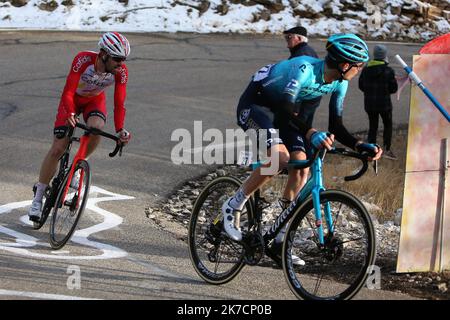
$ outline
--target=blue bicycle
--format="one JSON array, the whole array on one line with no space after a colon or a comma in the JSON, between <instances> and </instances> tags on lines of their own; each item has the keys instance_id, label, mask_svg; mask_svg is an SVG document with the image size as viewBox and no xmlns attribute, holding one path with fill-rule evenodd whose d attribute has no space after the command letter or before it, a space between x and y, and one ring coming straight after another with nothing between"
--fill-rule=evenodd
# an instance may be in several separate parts
<instances>
[{"instance_id":1,"label":"blue bicycle","mask_svg":"<svg viewBox=\"0 0 450 320\"><path fill-rule=\"evenodd\" d=\"M312 167L310 178L291 204L280 213L271 227L264 230L262 223L263 213L268 204L258 189L250 198L240 216L236 220L240 225L243 235L242 241L236 242L229 238L223 228L221 207L225 200L234 194L241 184L238 178L226 176L217 178L208 184L199 195L194 205L189 227L189 245L191 261L199 276L209 283L219 285L232 280L242 269L245 265L256 265L265 254L282 266L287 281L292 291L298 298L309 299L350 299L362 288L370 272L376 257L375 233L371 219L365 207L355 196L340 190L326 190L323 185L322 168L323 161L327 151L317 151L310 160L292 162L290 166L296 169ZM328 152L358 159L362 162L362 167L355 175L345 177L345 181L354 180L362 176L368 168L368 156L338 148ZM271 249L275 238L284 228L288 224L280 256L274 254ZM301 264L293 263L293 256L301 260Z\"/></svg>"}]
</instances>

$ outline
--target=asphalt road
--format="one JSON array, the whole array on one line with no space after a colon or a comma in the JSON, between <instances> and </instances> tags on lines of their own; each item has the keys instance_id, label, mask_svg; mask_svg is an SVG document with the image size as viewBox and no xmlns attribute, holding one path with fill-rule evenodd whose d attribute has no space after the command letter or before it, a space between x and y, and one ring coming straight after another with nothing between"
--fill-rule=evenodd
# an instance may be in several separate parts
<instances>
[{"instance_id":1,"label":"asphalt road","mask_svg":"<svg viewBox=\"0 0 450 320\"><path fill-rule=\"evenodd\" d=\"M192 267L185 242L178 240L169 232L158 230L145 215L144 208L164 199L182 183L208 171L207 165L174 165L171 160L171 151L176 142L170 140L174 129L184 128L192 132L194 121L203 121L203 130L210 128L235 128L235 108L239 97L251 75L262 66L287 57L287 51L282 37L267 35L131 34L127 34L132 46L131 56L127 64L129 72L126 127L134 136L121 158L109 159L106 154L114 148L109 141L104 141L90 160L93 173L92 184L97 187L91 195L92 202L86 211L81 227L95 227L84 234L79 234L65 247L57 252L50 250L48 243L48 226L37 232L30 228L25 217L32 197L31 187L36 180L41 162L50 145L53 123L60 96L71 61L78 51L96 49L99 33L43 32L2 32L0 37L0 167L0 298L9 299L26 298L68 299L72 298L109 299L294 299L280 270L261 267L245 268L236 280L220 287L207 285L199 279ZM354 81L350 87L345 109L345 124L352 131L367 130L368 121L363 109L363 98ZM408 122L409 88L406 88L400 101L394 101L394 125L404 125ZM393 55L398 53L409 63L420 46L415 44L389 44L392 65L398 72L401 68L394 62ZM363 290L358 299L402 299L408 296L379 290ZM327 129L328 110L325 104L316 113L315 127ZM320 56L324 56L324 40L310 41ZM108 105L112 119L112 90L108 90ZM111 120L106 128L113 131Z\"/></svg>"}]
</instances>

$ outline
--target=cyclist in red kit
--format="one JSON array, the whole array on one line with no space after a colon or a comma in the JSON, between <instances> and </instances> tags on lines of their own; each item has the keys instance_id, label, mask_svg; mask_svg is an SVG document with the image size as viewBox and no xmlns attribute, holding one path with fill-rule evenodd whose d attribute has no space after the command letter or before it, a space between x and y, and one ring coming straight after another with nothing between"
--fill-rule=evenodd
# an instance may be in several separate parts
<instances>
[{"instance_id":1,"label":"cyclist in red kit","mask_svg":"<svg viewBox=\"0 0 450 320\"><path fill-rule=\"evenodd\" d=\"M107 116L105 89L114 84L114 122L116 131L122 143L126 144L130 139L131 135L124 127L124 123L126 110L124 104L126 97L126 87L128 79L128 70L124 62L130 53L130 46L128 40L118 32L109 32L102 35L98 44L100 49L98 53L89 51L80 52L76 55L71 66L61 98L54 126L54 138L53 143L41 166L39 177L39 181L36 185L36 192L29 213L30 220L39 221L42 211L42 201L44 192L57 169L58 160L64 152L68 143L67 132L70 126L74 127L78 120L75 116L82 114L87 125L94 128L103 129ZM100 135L91 135L87 151L87 157L94 151L100 141Z\"/></svg>"}]
</instances>

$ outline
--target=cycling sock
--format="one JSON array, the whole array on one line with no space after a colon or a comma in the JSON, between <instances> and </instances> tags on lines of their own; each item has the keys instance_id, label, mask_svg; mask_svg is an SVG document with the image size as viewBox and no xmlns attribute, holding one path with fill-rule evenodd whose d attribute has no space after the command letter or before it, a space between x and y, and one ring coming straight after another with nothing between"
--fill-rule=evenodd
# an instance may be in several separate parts
<instances>
[{"instance_id":1,"label":"cycling sock","mask_svg":"<svg viewBox=\"0 0 450 320\"><path fill-rule=\"evenodd\" d=\"M42 200L44 192L48 185L38 182L36 185L36 192L35 196L33 200L34 201L42 202Z\"/></svg>"},{"instance_id":2,"label":"cycling sock","mask_svg":"<svg viewBox=\"0 0 450 320\"><path fill-rule=\"evenodd\" d=\"M250 197L250 196L245 195L244 190L243 192L242 186L235 195L236 196L233 196L229 202L229 204L233 209L238 210L242 210L246 202Z\"/></svg>"}]
</instances>

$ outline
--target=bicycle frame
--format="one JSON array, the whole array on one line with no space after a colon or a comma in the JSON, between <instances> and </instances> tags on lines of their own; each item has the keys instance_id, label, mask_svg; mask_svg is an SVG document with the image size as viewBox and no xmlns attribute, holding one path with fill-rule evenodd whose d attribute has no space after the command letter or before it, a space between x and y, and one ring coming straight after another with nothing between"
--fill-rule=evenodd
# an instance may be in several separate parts
<instances>
[{"instance_id":1,"label":"bicycle frame","mask_svg":"<svg viewBox=\"0 0 450 320\"><path fill-rule=\"evenodd\" d=\"M323 173L322 175L323 160L327 152L325 149L321 151L316 151L313 157L308 160L301 160L289 161L288 166L295 169L301 169L311 167L311 175L304 186L297 195L290 205L276 218L275 222L269 230L263 235L264 241L266 244L277 236L286 223L292 218L294 211L300 207L311 194L315 215L315 223L317 230L317 234L320 246L325 244L324 231L322 222L324 217L330 234L334 233L334 228L332 215L330 206L328 202L324 204L324 215L322 215L320 200L320 193L326 190L323 184ZM362 162L362 168L355 174L344 178L345 181L352 181L361 177L368 170L368 165L367 154L360 154L349 151L344 148L334 148L327 153L339 154L357 159ZM262 213L258 208L258 203L260 196L259 189L255 194L255 215L260 217ZM259 162L250 166L253 170L263 164ZM376 166L374 166L375 171L376 173Z\"/></svg>"},{"instance_id":2,"label":"bicycle frame","mask_svg":"<svg viewBox=\"0 0 450 320\"><path fill-rule=\"evenodd\" d=\"M272 226L263 236L266 243L275 238L287 222L291 219L296 208L298 208L306 199L310 195L312 196L315 213L316 225L318 232L319 241L322 246L325 243L322 222L322 214L320 204L320 193L326 190L323 185L322 166L323 161L321 157L317 156L313 162L312 166L311 175L304 186L297 195L293 202L283 212L279 214ZM329 205L328 202L325 206L325 219L329 230L333 233L333 222ZM299 161L290 161L290 164L296 164L301 166L307 164L310 160L301 160ZM255 199L255 203L259 200Z\"/></svg>"},{"instance_id":3,"label":"bicycle frame","mask_svg":"<svg viewBox=\"0 0 450 320\"><path fill-rule=\"evenodd\" d=\"M70 169L68 174L68 178L65 186L65 190L64 190L62 199L65 200L66 197L69 189L70 184L72 180L75 170L75 166L74 166L78 161L87 159L86 158L88 142L89 143L90 136L84 135L80 137L79 142L80 140L80 145L78 150L72 162L72 165ZM80 191L82 187L82 184L84 173L82 170L80 178L80 182L78 186L78 191ZM77 206L79 205L79 201L80 199L78 197L77 202Z\"/></svg>"}]
</instances>

